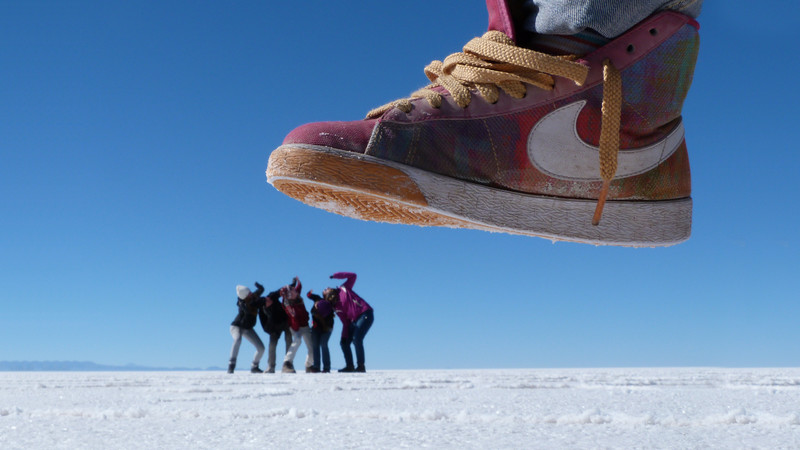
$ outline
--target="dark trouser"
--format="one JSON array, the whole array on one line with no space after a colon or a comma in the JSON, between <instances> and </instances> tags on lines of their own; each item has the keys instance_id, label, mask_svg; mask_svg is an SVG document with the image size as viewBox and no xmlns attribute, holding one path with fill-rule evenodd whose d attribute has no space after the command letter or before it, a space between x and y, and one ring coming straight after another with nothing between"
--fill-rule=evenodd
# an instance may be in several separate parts
<instances>
[{"instance_id":1,"label":"dark trouser","mask_svg":"<svg viewBox=\"0 0 800 450\"><path fill-rule=\"evenodd\" d=\"M344 356L347 367L354 367L352 353L350 347L351 342L354 345L356 353L356 358L358 366L364 366L365 358L363 340L372 325L374 321L374 314L372 308L359 316L355 321L350 324L349 329L348 338L340 340L340 343Z\"/></svg>"},{"instance_id":2,"label":"dark trouser","mask_svg":"<svg viewBox=\"0 0 800 450\"><path fill-rule=\"evenodd\" d=\"M269 333L270 338L268 350L268 370L274 370L276 362L276 347L281 335L285 333L285 344L286 352L288 352L292 342L292 338L289 326L287 325L285 329L280 331Z\"/></svg>"},{"instance_id":3,"label":"dark trouser","mask_svg":"<svg viewBox=\"0 0 800 450\"><path fill-rule=\"evenodd\" d=\"M330 355L328 343L332 333L331 331L323 331L317 328L312 328L311 333L314 358L314 367L319 370L330 370L331 366L330 359ZM322 361L322 366L320 366L320 361Z\"/></svg>"}]
</instances>

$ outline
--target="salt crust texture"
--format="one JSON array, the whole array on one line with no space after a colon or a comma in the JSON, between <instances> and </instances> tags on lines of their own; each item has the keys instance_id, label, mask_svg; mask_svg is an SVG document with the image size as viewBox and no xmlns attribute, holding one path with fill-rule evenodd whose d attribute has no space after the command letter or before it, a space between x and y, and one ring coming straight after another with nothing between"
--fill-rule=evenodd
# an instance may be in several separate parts
<instances>
[{"instance_id":1,"label":"salt crust texture","mask_svg":"<svg viewBox=\"0 0 800 450\"><path fill-rule=\"evenodd\" d=\"M201 372L0 372L0 449L55 448L481 448L800 448L800 369L649 369L601 369L372 371L366 374L266 374Z\"/></svg>"}]
</instances>

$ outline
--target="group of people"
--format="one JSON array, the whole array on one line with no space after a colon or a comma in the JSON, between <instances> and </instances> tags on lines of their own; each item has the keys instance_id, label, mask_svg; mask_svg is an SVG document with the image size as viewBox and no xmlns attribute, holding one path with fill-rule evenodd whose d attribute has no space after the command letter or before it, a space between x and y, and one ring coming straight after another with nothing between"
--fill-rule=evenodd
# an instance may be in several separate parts
<instances>
[{"instance_id":1,"label":"group of people","mask_svg":"<svg viewBox=\"0 0 800 450\"><path fill-rule=\"evenodd\" d=\"M258 366L266 348L254 329L257 319L269 337L269 345L267 373L274 373L276 369L276 349L280 336L284 335L286 351L281 371L285 373L295 373L294 359L302 341L308 350L304 368L307 373L328 373L332 370L328 343L334 328L334 314L339 317L343 327L340 342L346 365L338 372L365 372L365 358L363 341L374 320L373 308L352 289L357 275L349 272L337 272L329 278L346 280L338 287L325 289L320 296L309 290L306 295L314 303L309 314L302 297L302 285L298 277L294 277L291 283L263 296L265 288L256 281L254 291L243 285L236 285L238 314L231 324L230 329L233 341L227 373L234 373L241 343L243 337L257 348L251 367L251 373L263 373ZM356 359L354 364L351 346L355 347Z\"/></svg>"}]
</instances>

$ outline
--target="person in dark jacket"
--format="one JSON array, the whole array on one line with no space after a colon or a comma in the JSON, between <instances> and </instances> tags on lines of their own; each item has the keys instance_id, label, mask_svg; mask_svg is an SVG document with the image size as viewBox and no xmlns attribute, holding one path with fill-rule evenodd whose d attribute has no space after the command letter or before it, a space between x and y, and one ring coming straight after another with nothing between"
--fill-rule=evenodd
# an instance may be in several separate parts
<instances>
[{"instance_id":1,"label":"person in dark jacket","mask_svg":"<svg viewBox=\"0 0 800 450\"><path fill-rule=\"evenodd\" d=\"M314 369L323 373L329 373L331 365L328 343L334 327L334 311L332 305L322 297L314 293L310 290L307 294L308 298L314 301L314 305L311 309L312 323L311 335L314 358ZM320 366L320 356L322 364Z\"/></svg>"},{"instance_id":2,"label":"person in dark jacket","mask_svg":"<svg viewBox=\"0 0 800 450\"><path fill-rule=\"evenodd\" d=\"M276 364L276 351L278 342L282 334L284 335L287 354L292 343L292 336L288 316L280 300L280 291L276 290L268 294L265 299L265 303L263 307L259 309L259 316L262 327L266 333L270 336L268 351L268 362L267 373L274 373Z\"/></svg>"},{"instance_id":3,"label":"person in dark jacket","mask_svg":"<svg viewBox=\"0 0 800 450\"><path fill-rule=\"evenodd\" d=\"M245 338L256 347L256 351L251 368L251 373L259 373L263 372L258 367L265 349L261 340L253 329L256 323L257 311L264 305L264 300L261 296L264 290L263 286L256 282L256 292L251 292L246 286L240 285L236 285L238 314L231 324L230 332L234 340L229 360L228 373L233 373L235 368L242 337Z\"/></svg>"}]
</instances>

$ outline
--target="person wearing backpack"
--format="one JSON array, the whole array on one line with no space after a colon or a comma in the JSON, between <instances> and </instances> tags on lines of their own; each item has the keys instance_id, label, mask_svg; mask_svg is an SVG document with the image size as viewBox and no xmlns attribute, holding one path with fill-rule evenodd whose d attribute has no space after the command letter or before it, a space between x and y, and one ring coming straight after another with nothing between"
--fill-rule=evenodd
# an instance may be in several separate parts
<instances>
[{"instance_id":1,"label":"person wearing backpack","mask_svg":"<svg viewBox=\"0 0 800 450\"><path fill-rule=\"evenodd\" d=\"M311 310L312 324L311 332L314 360L314 369L323 373L329 373L331 365L328 343L334 327L334 311L332 305L322 297L309 290L307 294L308 298L315 302ZM322 363L320 365L320 358Z\"/></svg>"},{"instance_id":2,"label":"person wearing backpack","mask_svg":"<svg viewBox=\"0 0 800 450\"><path fill-rule=\"evenodd\" d=\"M265 299L265 303L259 310L259 317L263 330L269 335L268 358L268 362L267 373L275 373L277 344L282 334L284 335L285 343L285 351L288 352L292 343L292 336L288 316L280 300L280 291L276 290L268 294Z\"/></svg>"},{"instance_id":3,"label":"person wearing backpack","mask_svg":"<svg viewBox=\"0 0 800 450\"><path fill-rule=\"evenodd\" d=\"M264 300L261 296L264 290L262 285L256 282L256 292L251 292L246 286L240 285L236 285L238 314L230 325L230 332L234 341L231 350L228 368L228 373L232 374L235 368L241 343L243 337L245 338L256 347L256 351L251 368L251 373L259 373L263 372L258 367L265 349L262 341L253 329L255 325L258 310L263 306Z\"/></svg>"}]
</instances>

